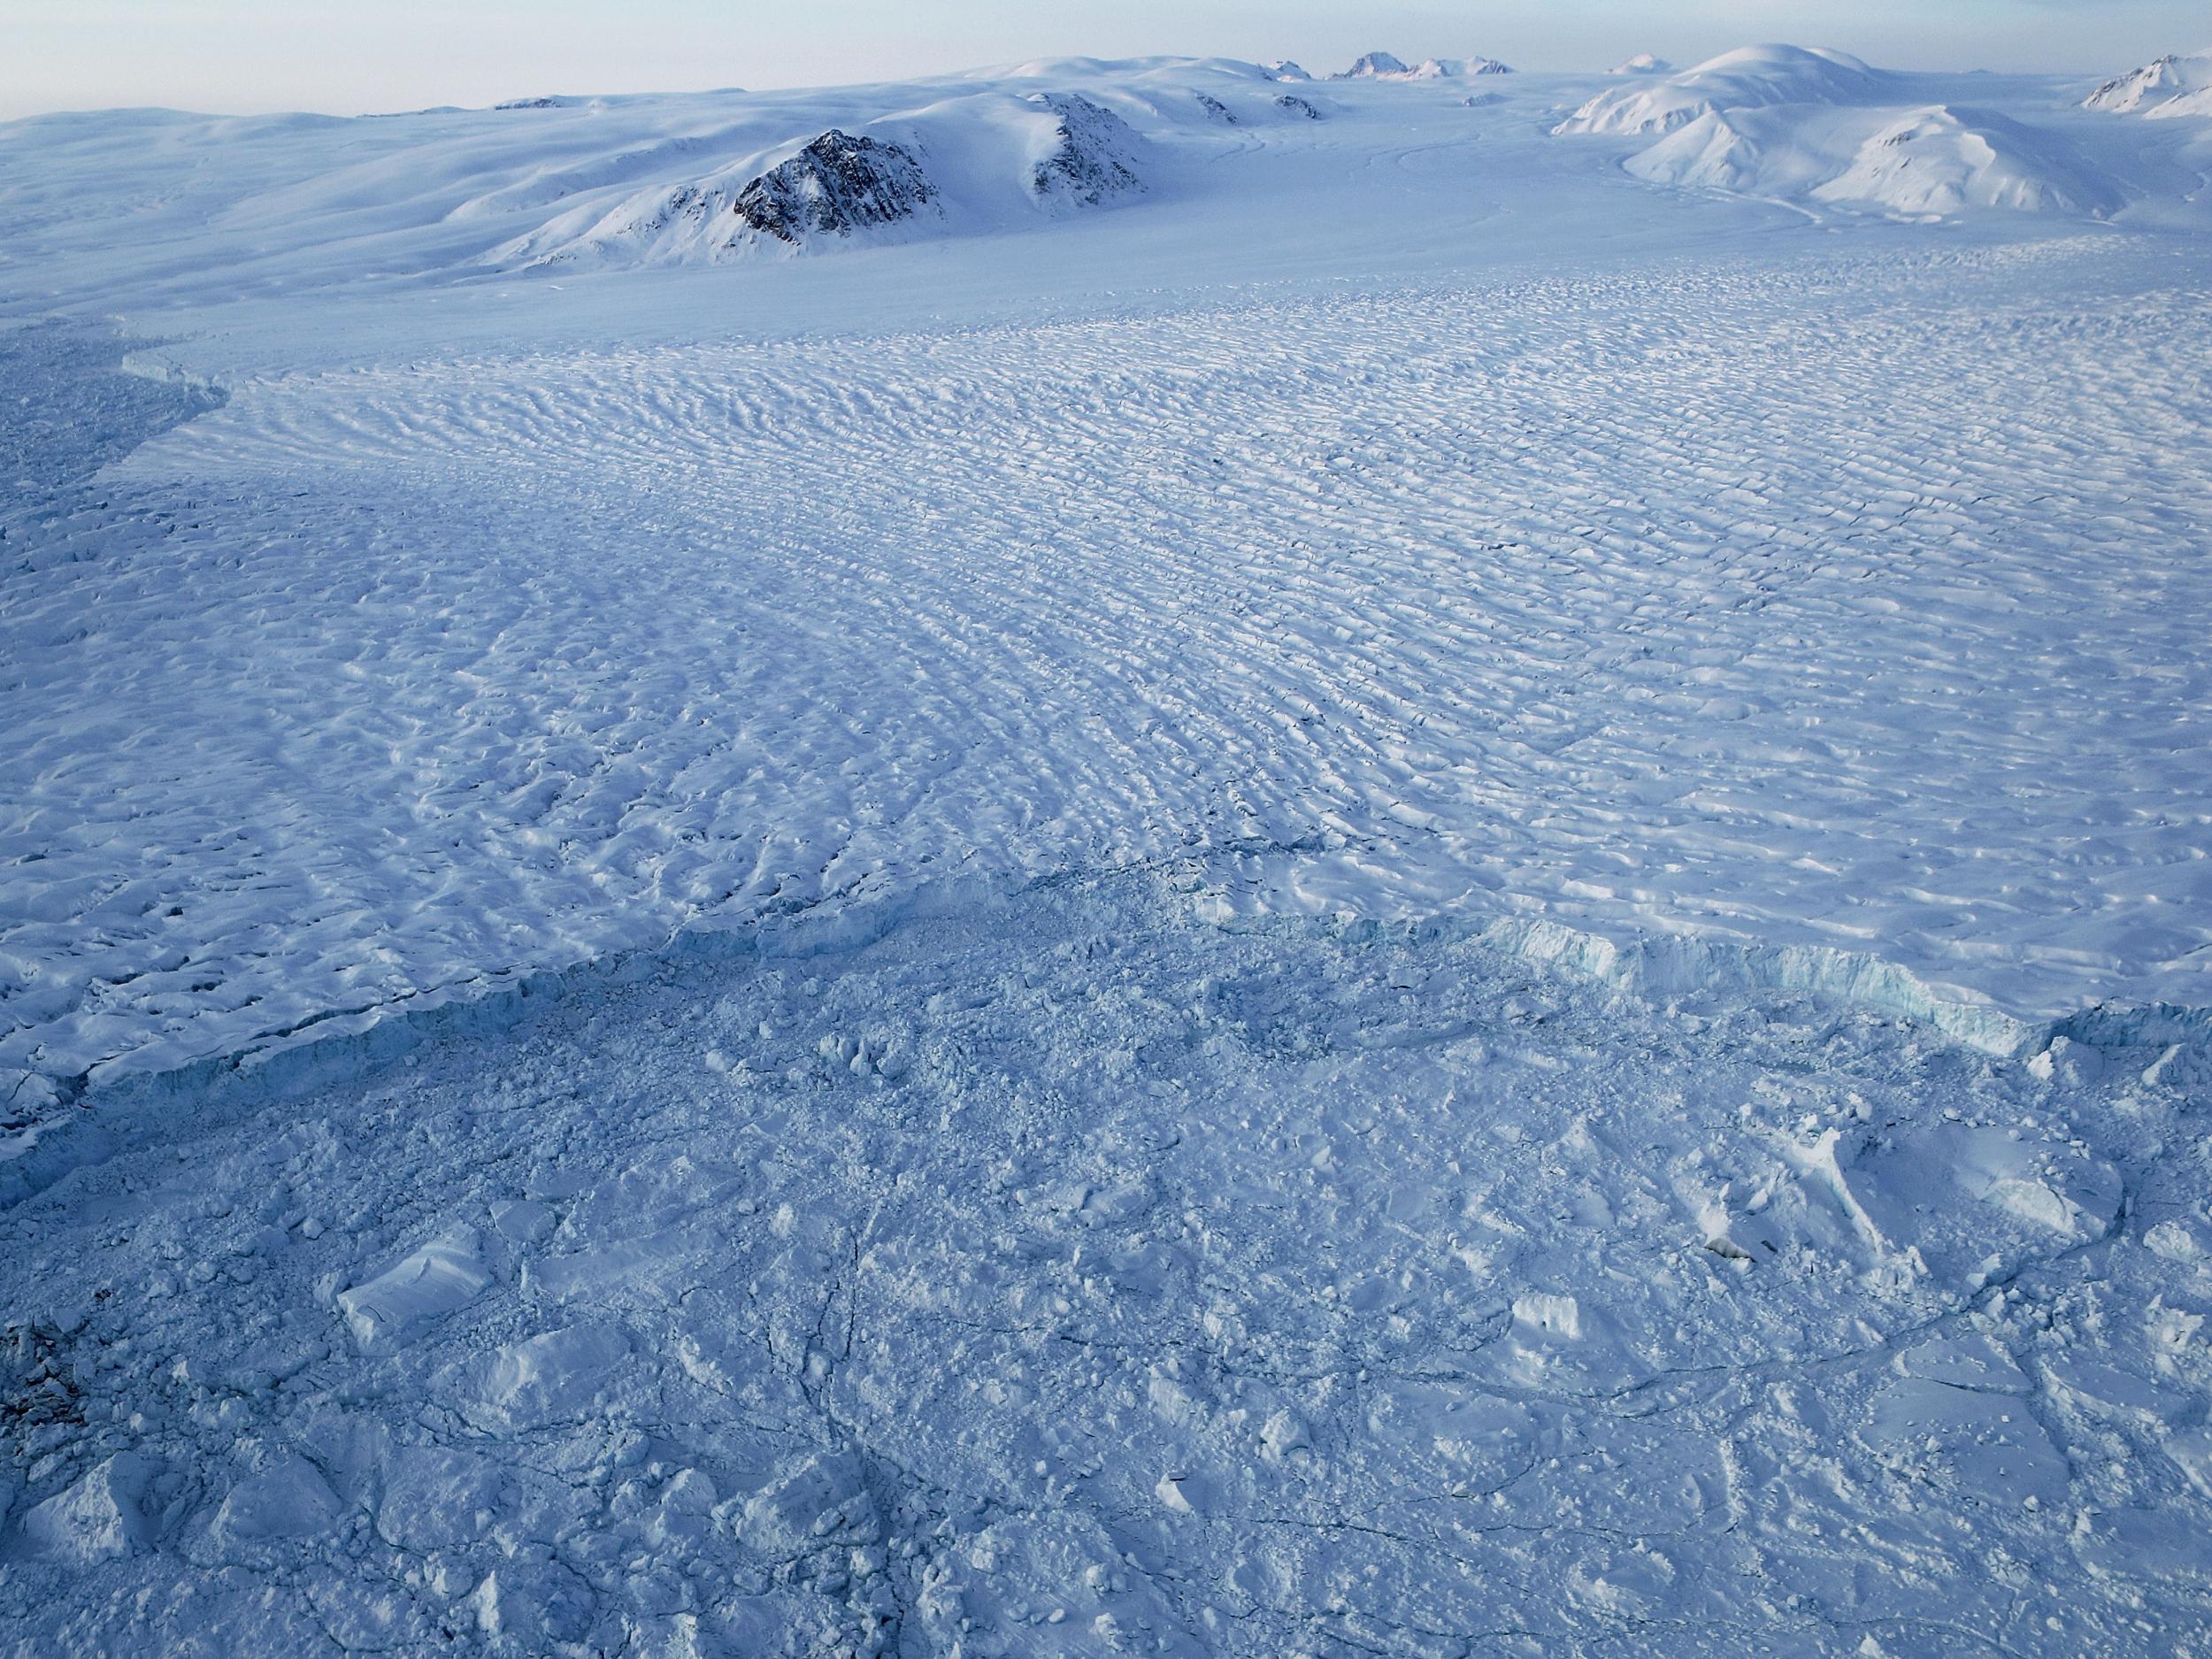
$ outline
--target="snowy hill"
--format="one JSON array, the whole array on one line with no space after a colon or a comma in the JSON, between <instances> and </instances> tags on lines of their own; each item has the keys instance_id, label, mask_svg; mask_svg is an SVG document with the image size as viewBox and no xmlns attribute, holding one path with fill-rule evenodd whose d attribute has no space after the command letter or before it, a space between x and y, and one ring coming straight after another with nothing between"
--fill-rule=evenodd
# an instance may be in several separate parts
<instances>
[{"instance_id":1,"label":"snowy hill","mask_svg":"<svg viewBox=\"0 0 2212 1659\"><path fill-rule=\"evenodd\" d=\"M1839 51L1783 45L1740 48L1679 73L1609 88L1594 96L1554 129L1556 133L1632 134L1668 132L1712 111L1801 104L1863 105L1879 101L1892 81L1856 58Z\"/></svg>"},{"instance_id":2,"label":"snowy hill","mask_svg":"<svg viewBox=\"0 0 2212 1659\"><path fill-rule=\"evenodd\" d=\"M1624 164L1630 174L1653 183L1799 201L1909 219L1939 219L1995 210L2106 217L2126 204L2123 187L2061 136L1994 111L1904 101L1920 84L1832 51L1770 46L1733 51L1678 74L1634 81L1599 94L1554 129L1556 134L1658 135Z\"/></svg>"},{"instance_id":3,"label":"snowy hill","mask_svg":"<svg viewBox=\"0 0 2212 1659\"><path fill-rule=\"evenodd\" d=\"M831 130L810 142L791 157L743 182L711 180L631 198L571 238L565 219L493 253L491 265L544 265L588 257L606 263L664 264L707 259L779 242L793 250L919 221L943 222L940 196L911 151L896 142Z\"/></svg>"},{"instance_id":4,"label":"snowy hill","mask_svg":"<svg viewBox=\"0 0 2212 1659\"><path fill-rule=\"evenodd\" d=\"M1908 217L1947 217L1984 209L2106 216L2124 204L2118 188L2059 139L1993 112L1931 106L1916 110L1811 111L1789 107L1711 111L1675 130L1625 163L1628 172L1648 181L1781 198L1799 196L1816 202Z\"/></svg>"},{"instance_id":5,"label":"snowy hill","mask_svg":"<svg viewBox=\"0 0 2212 1659\"><path fill-rule=\"evenodd\" d=\"M2139 113L2154 118L2212 115L2212 50L2188 56L2169 55L2101 86L2084 101L2084 108L2112 113Z\"/></svg>"},{"instance_id":6,"label":"snowy hill","mask_svg":"<svg viewBox=\"0 0 2212 1659\"><path fill-rule=\"evenodd\" d=\"M1673 72L1671 65L1648 52L1642 51L1615 65L1608 73L1616 77L1665 75Z\"/></svg>"}]
</instances>

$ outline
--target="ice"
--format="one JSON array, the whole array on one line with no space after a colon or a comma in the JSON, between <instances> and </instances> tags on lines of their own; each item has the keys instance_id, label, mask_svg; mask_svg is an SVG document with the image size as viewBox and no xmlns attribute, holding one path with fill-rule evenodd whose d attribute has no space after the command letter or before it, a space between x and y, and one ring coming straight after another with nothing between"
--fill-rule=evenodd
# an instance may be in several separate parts
<instances>
[{"instance_id":1,"label":"ice","mask_svg":"<svg viewBox=\"0 0 2212 1659\"><path fill-rule=\"evenodd\" d=\"M21 1374L66 1377L73 1419L23 1482L18 1513L83 1512L113 1455L196 1472L127 1560L135 1584L167 1585L211 1559L250 1575L307 1562L333 1606L509 1648L696 1640L774 1654L827 1639L863 1650L942 1652L980 1633L1090 1654L1137 1632L1171 1652L1275 1654L1317 1628L1345 1641L1516 1625L1549 1647L1628 1641L1663 1612L1761 1651L1809 1650L1872 1627L1899 1653L1963 1617L1999 1622L2021 1654L2153 1653L2202 1640L2212 1601L2185 1544L2207 1519L2195 1426L2212 1375L2202 1302L2200 1096L2141 1076L2147 1048L2049 1076L1909 1021L1755 986L1669 1005L1425 926L1205 925L1193 902L1226 867L1069 880L862 926L827 909L775 926L734 961L679 951L548 1003L492 1042L465 1030L304 1099L265 1098L189 1131L190 1170L160 1141L83 1167L8 1211L11 1285L106 1285L173 1240L216 1271L182 1274L161 1299L57 1305ZM475 1213L518 1260L423 1339L360 1348L314 1287L377 1279L399 1246ZM17 1563L21 1595L63 1595L85 1647L155 1651L211 1617L194 1599L55 1590L81 1569L50 1550ZM832 1063L822 1039L880 1022L907 1030L910 1064L895 1077ZM392 1212L272 1248L272 1224ZM187 1375L149 1394L136 1367L188 1345ZM280 1615L239 1607L241 1652L279 1640ZM1799 1586L1796 1604L1743 1589L1742 1561ZM625 1272L552 1280L555 1264L621 1256ZM325 1156L322 1122L376 1156ZM2005 1183L2034 1183L2065 1207L2016 1203ZM1717 1209L1741 1256L1709 1248ZM112 1538L120 1502L81 1532ZM378 1542L347 1544L357 1509Z\"/></svg>"},{"instance_id":2,"label":"ice","mask_svg":"<svg viewBox=\"0 0 2212 1659\"><path fill-rule=\"evenodd\" d=\"M0 1650L46 1654L933 1655L2176 1655L2212 1651L2212 1136L2204 378L2208 140L2176 60L2080 107L2093 77L1905 74L1832 52L1751 47L1678 75L1648 57L1584 76L1411 54L1317 86L1281 61L1055 58L907 85L614 98L568 96L357 121L106 111L0 127Z\"/></svg>"},{"instance_id":3,"label":"ice","mask_svg":"<svg viewBox=\"0 0 2212 1659\"><path fill-rule=\"evenodd\" d=\"M250 1546L278 1540L310 1538L328 1531L344 1512L344 1506L313 1464L296 1454L287 1454L259 1472L240 1480L224 1499L211 1523L211 1535L219 1547Z\"/></svg>"},{"instance_id":4,"label":"ice","mask_svg":"<svg viewBox=\"0 0 2212 1659\"><path fill-rule=\"evenodd\" d=\"M125 1451L105 1458L73 1485L31 1508L21 1518L21 1538L34 1555L73 1567L86 1568L146 1547L152 1541L153 1525L143 1507L156 1466L136 1452Z\"/></svg>"},{"instance_id":5,"label":"ice","mask_svg":"<svg viewBox=\"0 0 2212 1659\"><path fill-rule=\"evenodd\" d=\"M471 1302L491 1284L493 1277L480 1257L478 1238L473 1229L460 1227L443 1233L413 1249L375 1277L339 1294L336 1302L357 1341L365 1349L410 1341L426 1327Z\"/></svg>"}]
</instances>

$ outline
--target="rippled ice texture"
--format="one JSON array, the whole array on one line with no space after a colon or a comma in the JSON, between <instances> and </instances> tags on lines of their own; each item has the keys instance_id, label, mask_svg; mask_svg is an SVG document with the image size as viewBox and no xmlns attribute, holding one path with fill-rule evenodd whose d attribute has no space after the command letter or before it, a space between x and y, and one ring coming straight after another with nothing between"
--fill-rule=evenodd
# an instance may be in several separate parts
<instances>
[{"instance_id":1,"label":"rippled ice texture","mask_svg":"<svg viewBox=\"0 0 2212 1659\"><path fill-rule=\"evenodd\" d=\"M659 940L699 912L776 909L948 872L1110 865L1192 845L1302 842L1330 849L1258 902L1386 914L1474 908L1877 954L1970 999L2035 1016L2099 997L2209 1002L2204 652L2204 367L2185 349L2206 297L2090 246L1723 265L877 339L526 354L253 381L108 475L109 506L42 529L11 581L12 848L9 958L32 980L7 1002L9 1061L64 1076L135 1050L172 1060L482 973Z\"/></svg>"}]
</instances>

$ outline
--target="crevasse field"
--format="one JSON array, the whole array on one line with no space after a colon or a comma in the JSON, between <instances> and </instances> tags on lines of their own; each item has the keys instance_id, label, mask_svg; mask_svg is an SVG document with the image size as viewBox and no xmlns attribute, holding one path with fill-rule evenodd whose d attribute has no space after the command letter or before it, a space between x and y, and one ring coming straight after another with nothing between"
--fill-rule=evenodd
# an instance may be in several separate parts
<instances>
[{"instance_id":1,"label":"crevasse field","mask_svg":"<svg viewBox=\"0 0 2212 1659\"><path fill-rule=\"evenodd\" d=\"M0 1653L46 1655L1238 1656L2212 1656L2212 55L2070 80L1891 73L1837 53L1770 47L1576 78L1377 55L1347 78L1218 60L1057 61L910 86L590 99L348 119L105 111L0 127Z\"/></svg>"}]
</instances>

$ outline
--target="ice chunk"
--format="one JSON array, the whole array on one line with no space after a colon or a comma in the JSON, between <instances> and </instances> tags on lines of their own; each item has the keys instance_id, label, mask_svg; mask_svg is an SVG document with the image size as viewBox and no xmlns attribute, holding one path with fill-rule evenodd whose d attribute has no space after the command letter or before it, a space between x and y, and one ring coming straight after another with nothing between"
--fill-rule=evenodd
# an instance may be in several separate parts
<instances>
[{"instance_id":1,"label":"ice chunk","mask_svg":"<svg viewBox=\"0 0 2212 1659\"><path fill-rule=\"evenodd\" d=\"M414 1249L378 1276L338 1295L338 1303L357 1340L365 1350L397 1347L411 1340L422 1328L470 1303L491 1284L493 1276L480 1257L478 1236L472 1228L459 1227L449 1230Z\"/></svg>"},{"instance_id":2,"label":"ice chunk","mask_svg":"<svg viewBox=\"0 0 2212 1659\"><path fill-rule=\"evenodd\" d=\"M297 1454L288 1454L271 1466L235 1484L218 1511L213 1528L215 1539L221 1544L252 1543L312 1536L327 1531L343 1512L345 1507L319 1471Z\"/></svg>"},{"instance_id":3,"label":"ice chunk","mask_svg":"<svg viewBox=\"0 0 2212 1659\"><path fill-rule=\"evenodd\" d=\"M137 1453L126 1451L104 1460L73 1485L32 1509L23 1520L23 1534L35 1554L81 1568L130 1554L150 1544L154 1529L143 1509L147 1488L159 1467Z\"/></svg>"},{"instance_id":4,"label":"ice chunk","mask_svg":"<svg viewBox=\"0 0 2212 1659\"><path fill-rule=\"evenodd\" d=\"M1533 1294L1517 1298L1511 1310L1516 1321L1563 1341L1578 1341L1583 1334L1581 1311L1578 1299L1569 1294Z\"/></svg>"},{"instance_id":5,"label":"ice chunk","mask_svg":"<svg viewBox=\"0 0 2212 1659\"><path fill-rule=\"evenodd\" d=\"M475 1364L480 1381L478 1402L469 1415L485 1426L513 1430L580 1420L597 1411L617 1371L632 1351L626 1336L614 1326L585 1325L544 1333L503 1348Z\"/></svg>"},{"instance_id":6,"label":"ice chunk","mask_svg":"<svg viewBox=\"0 0 2212 1659\"><path fill-rule=\"evenodd\" d=\"M773 1559L789 1560L829 1545L866 1545L881 1537L880 1520L859 1459L850 1453L823 1453L807 1456L745 1502L737 1527L746 1544Z\"/></svg>"}]
</instances>

